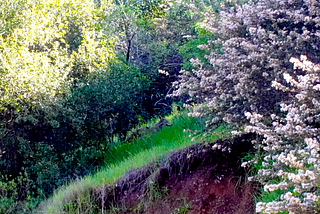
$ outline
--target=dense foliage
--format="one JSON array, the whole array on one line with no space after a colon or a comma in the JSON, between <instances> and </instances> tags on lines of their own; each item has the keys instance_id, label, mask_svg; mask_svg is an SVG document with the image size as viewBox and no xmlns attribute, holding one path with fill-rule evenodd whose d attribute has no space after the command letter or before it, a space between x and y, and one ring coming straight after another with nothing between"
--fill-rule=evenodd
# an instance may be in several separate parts
<instances>
[{"instance_id":1,"label":"dense foliage","mask_svg":"<svg viewBox=\"0 0 320 214\"><path fill-rule=\"evenodd\" d=\"M0 213L15 213L32 209L41 200L51 194L53 190L70 179L92 172L96 167L101 166L110 147L124 140L127 132L140 122L157 115L162 115L170 111L173 98L165 98L172 89L171 82L175 81L181 67L182 57L178 52L183 36L191 32L190 27L199 17L189 17L187 7L177 16L173 14L184 5L170 2L160 1L106 1L54 0L44 1L24 0L6 1L0 1L0 149ZM177 17L185 21L182 26L172 19ZM166 32L158 29L162 26L171 31ZM181 28L172 27L173 23Z\"/></svg>"},{"instance_id":2,"label":"dense foliage","mask_svg":"<svg viewBox=\"0 0 320 214\"><path fill-rule=\"evenodd\" d=\"M69 179L91 172L95 167L103 164L104 152L116 139L124 139L125 133L136 124L139 118L144 118L152 116L153 110L146 112L146 100L150 94L147 93L152 79L148 78L138 70L116 59L113 44L115 35L107 34L106 26L110 19L110 12L114 5L107 1L100 1L99 5L92 1L46 1L19 0L15 1L1 1L0 6L1 27L0 40L0 136L0 213L14 213L18 210L30 208L35 204L32 200L44 198L57 187L64 183ZM18 201L30 201L25 205Z\"/></svg>"},{"instance_id":3,"label":"dense foliage","mask_svg":"<svg viewBox=\"0 0 320 214\"><path fill-rule=\"evenodd\" d=\"M131 68L118 62L110 65L110 70L97 72L91 75L87 78L77 83L77 87L73 88L72 94L66 104L68 108L74 110L73 118L74 116L82 123L78 135L82 141L97 141L103 139L111 143L115 135L119 138L124 139L126 132L132 128L137 122L137 117L139 114L142 118L144 115L143 99L145 98L145 90L148 89L149 83L146 77L141 74L138 70Z\"/></svg>"},{"instance_id":4,"label":"dense foliage","mask_svg":"<svg viewBox=\"0 0 320 214\"><path fill-rule=\"evenodd\" d=\"M31 197L31 196L41 198L52 192L54 188L64 183L68 177L83 173L95 165L88 165L90 159L99 160L99 147L81 141L81 118L75 118L77 109L68 107L66 103L72 96L72 88L77 81L101 69L106 69L114 55L111 42L98 33L105 15L103 11L111 6L106 1L104 7L98 10L93 2L73 1L47 1L19 0L15 1L1 1L0 6L1 25L0 44L0 67L1 71L0 94L0 172L0 213L17 212L24 206L19 202Z\"/></svg>"},{"instance_id":5,"label":"dense foliage","mask_svg":"<svg viewBox=\"0 0 320 214\"><path fill-rule=\"evenodd\" d=\"M181 62L188 58L183 51L180 51L181 47L188 47L186 43L189 37L198 37L194 29L194 23L198 21L201 16L191 12L190 8L181 1L146 1L117 1L117 5L112 11L112 21L110 20L109 34L116 35L115 45L115 51L122 59L131 65L135 65L147 78L151 80L148 92L148 96L145 97L144 104L146 110L152 115L154 111L157 114L164 114L170 112L172 102L178 99L166 96L172 92L172 82L177 80L177 77L181 68ZM197 50L197 48L192 49Z\"/></svg>"}]
</instances>

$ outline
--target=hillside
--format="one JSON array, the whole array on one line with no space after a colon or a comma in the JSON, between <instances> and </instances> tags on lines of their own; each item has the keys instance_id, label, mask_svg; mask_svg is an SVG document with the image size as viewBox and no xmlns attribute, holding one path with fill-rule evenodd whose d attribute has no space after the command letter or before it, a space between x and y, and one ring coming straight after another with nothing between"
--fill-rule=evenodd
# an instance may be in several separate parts
<instances>
[{"instance_id":1,"label":"hillside","mask_svg":"<svg viewBox=\"0 0 320 214\"><path fill-rule=\"evenodd\" d=\"M320 210L320 2L316 0L86 0L0 0L0 214L57 213L132 213L173 212L177 213L216 212L254 212L268 214L315 214Z\"/></svg>"},{"instance_id":2,"label":"hillside","mask_svg":"<svg viewBox=\"0 0 320 214\"><path fill-rule=\"evenodd\" d=\"M255 213L254 195L257 194L258 185L251 182L246 181L246 174L241 165L240 159L252 149L252 141L256 137L247 135L231 139L221 139L211 143L199 143L167 154L159 157L155 160L140 168L131 170L127 172L111 186L105 185L94 189L93 193L98 200L98 207L103 207L107 213L160 213L164 214L175 213L221 213L230 214L234 213L243 214Z\"/></svg>"},{"instance_id":3,"label":"hillside","mask_svg":"<svg viewBox=\"0 0 320 214\"><path fill-rule=\"evenodd\" d=\"M247 174L241 166L241 159L248 153L253 151L251 140L256 139L256 135L245 135L235 138L222 138L211 142L193 143L189 141L190 146L182 146L188 144L188 140L169 149L169 154L164 149L161 156L154 154L158 152L148 150L135 154L131 154L125 162L121 161L112 168L103 170L87 178L82 179L63 188L51 199L41 205L37 212L44 213L171 213L254 213L255 207L253 200L259 189L257 183L247 182ZM173 125L136 142L136 147L145 140L151 142L157 139L157 135L165 136L160 146L173 145L178 138L182 141L183 137L170 134L182 132L184 128L192 124L180 124L186 122L184 114L172 119ZM134 168L144 155L140 153L149 153L149 162L143 161L148 164ZM117 179L118 171L117 167L123 168L128 162L130 171L126 171ZM162 150L154 146L157 151ZM97 184L97 180L104 181ZM177 150L180 146L184 148Z\"/></svg>"}]
</instances>

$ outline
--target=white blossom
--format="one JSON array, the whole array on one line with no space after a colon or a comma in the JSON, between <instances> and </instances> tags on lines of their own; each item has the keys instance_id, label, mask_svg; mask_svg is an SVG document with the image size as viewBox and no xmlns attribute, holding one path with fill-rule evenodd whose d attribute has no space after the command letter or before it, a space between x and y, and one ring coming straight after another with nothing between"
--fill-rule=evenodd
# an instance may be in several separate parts
<instances>
[{"instance_id":1,"label":"white blossom","mask_svg":"<svg viewBox=\"0 0 320 214\"><path fill-rule=\"evenodd\" d=\"M274 191L280 189L284 191L279 200L267 203L259 202L256 206L257 212L274 213L288 211L291 213L315 213L319 212L317 205L320 201L318 194L318 186L320 182L320 154L319 156L320 146L318 136L320 136L320 132L317 128L310 126L310 121L314 121L319 117L320 111L319 105L320 95L314 92L318 90L313 87L317 82L320 75L317 70L313 68L318 66L306 60L306 56L301 56L301 60L305 60L301 63L298 59L292 58L291 61L295 63L295 68L303 68L307 73L296 81L290 75L284 74L284 78L295 88L295 99L293 96L290 104L281 103L281 111L287 113L285 118L281 118L275 115L270 116L274 120L271 127L266 127L261 122L253 121L254 114L247 112L246 115L252 124L251 126L247 126L246 130L257 132L265 137L260 147L268 152L264 159L266 162L262 164L265 168L258 171L257 179L263 183L267 178L274 177L278 177L282 179L279 183L273 184L264 183L264 191ZM282 170L276 171L280 167L290 167L296 170L289 172ZM273 84L274 87L282 90L281 85ZM289 192L290 187L294 187L295 196L290 190ZM267 163L272 159L274 161L272 165ZM284 139L290 143L286 144L283 140ZM313 167L308 166L307 164L313 164ZM286 90L291 92L294 90Z\"/></svg>"}]
</instances>

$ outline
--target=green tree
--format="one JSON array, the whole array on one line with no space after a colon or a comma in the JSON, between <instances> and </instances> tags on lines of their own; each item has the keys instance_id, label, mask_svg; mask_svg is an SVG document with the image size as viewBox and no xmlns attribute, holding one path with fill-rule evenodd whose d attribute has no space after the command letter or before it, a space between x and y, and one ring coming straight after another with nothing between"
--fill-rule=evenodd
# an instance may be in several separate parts
<instances>
[{"instance_id":1,"label":"green tree","mask_svg":"<svg viewBox=\"0 0 320 214\"><path fill-rule=\"evenodd\" d=\"M23 170L25 176L31 179L30 184L25 184L17 197L23 200L29 190L34 192L41 188L47 194L52 191L52 183L60 178L58 152L65 148L71 150L79 146L71 146L70 142L77 137L73 137L68 141L64 140L68 135L75 134L80 122L74 118L74 111L66 107L65 102L72 94L72 87L77 87L77 82L93 73L107 67L114 58L112 38L104 36L102 32L107 15L106 11L111 7L110 1L102 1L100 7L95 6L94 1L72 0L68 1L60 0L2 0L0 4L0 135L0 180L5 180L17 178ZM65 162L69 157L64 157Z\"/></svg>"},{"instance_id":2,"label":"green tree","mask_svg":"<svg viewBox=\"0 0 320 214\"><path fill-rule=\"evenodd\" d=\"M87 71L92 72L98 69L105 67L113 56L113 52L108 42L99 35L97 23L100 15L93 2L75 1L33 1L2 1L1 6L2 26L5 26L0 37L0 49L1 87L0 106L1 110L5 110L8 106L12 106L18 111L21 107L21 103L34 104L42 100L46 100L55 99L56 94L60 93L67 89L70 73L81 72Z\"/></svg>"}]
</instances>

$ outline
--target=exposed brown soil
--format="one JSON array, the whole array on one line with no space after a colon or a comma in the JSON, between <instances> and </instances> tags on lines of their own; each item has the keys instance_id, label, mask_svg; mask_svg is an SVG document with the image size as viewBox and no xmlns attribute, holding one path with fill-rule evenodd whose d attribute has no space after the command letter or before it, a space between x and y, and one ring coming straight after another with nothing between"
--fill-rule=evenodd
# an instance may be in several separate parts
<instances>
[{"instance_id":1,"label":"exposed brown soil","mask_svg":"<svg viewBox=\"0 0 320 214\"><path fill-rule=\"evenodd\" d=\"M254 183L239 184L236 177L231 177L221 178L221 180L209 178L206 171L199 171L189 176L185 179L178 182L171 182L168 194L160 198L144 211L147 214L162 214L179 213L184 213L183 209L189 214L204 214L208 213L215 214L245 214L254 213L255 209L255 206L253 202L253 194L256 190L256 185L252 184Z\"/></svg>"},{"instance_id":2,"label":"exposed brown soil","mask_svg":"<svg viewBox=\"0 0 320 214\"><path fill-rule=\"evenodd\" d=\"M140 213L155 214L188 213L198 214L202 213L223 214L249 214L255 212L253 197L258 188L257 184L249 182L245 182L245 172L240 166L240 159L246 153L252 151L252 146L251 141L257 137L253 135L245 135L232 139L221 139L215 142L196 144L180 150L172 152L158 159L139 169L134 169L128 172L112 186L108 186L95 190L96 197L98 200L99 207L103 206L110 213Z\"/></svg>"}]
</instances>

